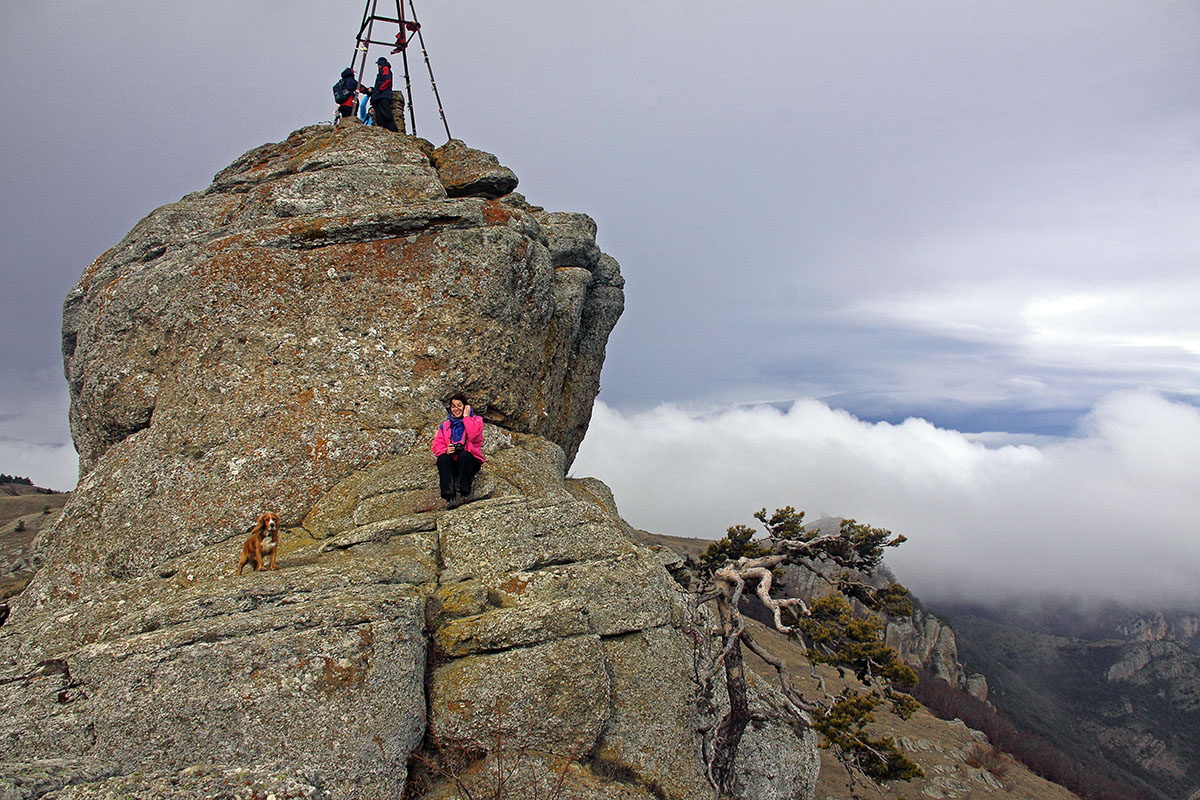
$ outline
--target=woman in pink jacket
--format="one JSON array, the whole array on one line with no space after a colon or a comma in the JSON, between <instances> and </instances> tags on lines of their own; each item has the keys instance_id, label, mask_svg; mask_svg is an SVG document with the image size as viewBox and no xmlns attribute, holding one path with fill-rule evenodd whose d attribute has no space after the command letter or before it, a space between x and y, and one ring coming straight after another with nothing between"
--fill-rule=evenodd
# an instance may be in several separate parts
<instances>
[{"instance_id":1,"label":"woman in pink jacket","mask_svg":"<svg viewBox=\"0 0 1200 800\"><path fill-rule=\"evenodd\" d=\"M456 393L450 400L447 420L440 425L433 439L431 450L436 457L440 483L440 494L446 501L446 509L452 509L462 504L470 493L472 481L486 459L482 454L483 434L483 419L474 414L464 395Z\"/></svg>"}]
</instances>

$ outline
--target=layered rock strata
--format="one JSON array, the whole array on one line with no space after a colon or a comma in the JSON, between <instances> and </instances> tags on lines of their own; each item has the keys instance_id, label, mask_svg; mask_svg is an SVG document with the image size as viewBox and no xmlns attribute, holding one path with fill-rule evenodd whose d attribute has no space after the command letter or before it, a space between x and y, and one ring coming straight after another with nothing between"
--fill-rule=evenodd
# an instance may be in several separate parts
<instances>
[{"instance_id":1,"label":"layered rock strata","mask_svg":"<svg viewBox=\"0 0 1200 800\"><path fill-rule=\"evenodd\" d=\"M37 541L42 566L0 631L0 797L451 797L505 773L513 797L556 792L572 798L691 798L711 795L702 765L700 731L713 724L696 710L693 679L696 653L710 646L708 623L694 614L664 565L674 558L634 543L603 484L564 478L589 420L607 337L624 303L619 267L595 243L595 224L584 215L544 212L513 193L515 177L490 156L454 143L436 150L421 140L361 126L311 127L247 154L217 175L212 187L154 212L88 269L65 303L64 352L82 480L61 519ZM738 768L745 797L810 798L817 768L812 734L783 723L775 690L759 685ZM469 504L444 511L427 445L448 395L461 388L484 417L487 460ZM247 527L265 509L279 510L284 522L278 571L232 575Z\"/></svg>"}]
</instances>

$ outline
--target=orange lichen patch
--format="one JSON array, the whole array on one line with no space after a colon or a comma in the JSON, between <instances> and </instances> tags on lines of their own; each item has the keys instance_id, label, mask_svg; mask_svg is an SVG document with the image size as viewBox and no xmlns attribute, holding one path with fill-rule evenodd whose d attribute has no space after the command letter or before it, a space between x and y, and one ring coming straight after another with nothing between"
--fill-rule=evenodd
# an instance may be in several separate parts
<instances>
[{"instance_id":1,"label":"orange lichen patch","mask_svg":"<svg viewBox=\"0 0 1200 800\"><path fill-rule=\"evenodd\" d=\"M93 261L85 270L81 278L81 282L84 290L87 291L90 280L102 261L106 260L115 249L115 246L107 250Z\"/></svg>"},{"instance_id":2,"label":"orange lichen patch","mask_svg":"<svg viewBox=\"0 0 1200 800\"><path fill-rule=\"evenodd\" d=\"M462 700L454 700L446 704L447 710L460 717L467 717L471 715L473 705L471 702Z\"/></svg>"},{"instance_id":3,"label":"orange lichen patch","mask_svg":"<svg viewBox=\"0 0 1200 800\"><path fill-rule=\"evenodd\" d=\"M519 596L524 593L528 586L530 581L523 579L518 576L514 576L498 587L507 594Z\"/></svg>"},{"instance_id":4,"label":"orange lichen patch","mask_svg":"<svg viewBox=\"0 0 1200 800\"><path fill-rule=\"evenodd\" d=\"M114 294L114 289L122 280L124 276L118 275L101 288L95 301L96 314L99 316L103 315L106 307Z\"/></svg>"},{"instance_id":5,"label":"orange lichen patch","mask_svg":"<svg viewBox=\"0 0 1200 800\"><path fill-rule=\"evenodd\" d=\"M316 687L329 698L336 693L360 688L364 685L370 665L370 659L374 644L373 632L369 624L358 629L360 650L353 658L344 657L335 659L330 657L323 658L321 677L316 682Z\"/></svg>"},{"instance_id":6,"label":"orange lichen patch","mask_svg":"<svg viewBox=\"0 0 1200 800\"><path fill-rule=\"evenodd\" d=\"M485 221L490 225L506 225L517 215L507 206L494 199L486 201L483 205L483 213Z\"/></svg>"},{"instance_id":7,"label":"orange lichen patch","mask_svg":"<svg viewBox=\"0 0 1200 800\"><path fill-rule=\"evenodd\" d=\"M236 212L240 211L243 203L243 198L239 195L234 195L228 198L223 205L215 226L220 227L228 225L232 222Z\"/></svg>"},{"instance_id":8,"label":"orange lichen patch","mask_svg":"<svg viewBox=\"0 0 1200 800\"><path fill-rule=\"evenodd\" d=\"M333 142L333 138L330 134L321 136L314 136L303 140L303 144L298 147L293 145L289 148L291 152L286 154L286 165L289 171L298 172L303 165L306 158L314 153L328 148Z\"/></svg>"},{"instance_id":9,"label":"orange lichen patch","mask_svg":"<svg viewBox=\"0 0 1200 800\"><path fill-rule=\"evenodd\" d=\"M203 287L225 286L235 289L254 292L271 291L279 292L293 281L296 265L270 251L257 247L242 234L218 240L209 244L205 252L193 261L192 275L198 279Z\"/></svg>"},{"instance_id":10,"label":"orange lichen patch","mask_svg":"<svg viewBox=\"0 0 1200 800\"><path fill-rule=\"evenodd\" d=\"M395 280L402 272L405 248L401 242L391 239L351 244L337 249L336 260L355 267L368 269L375 280L382 283L389 283Z\"/></svg>"},{"instance_id":11,"label":"orange lichen patch","mask_svg":"<svg viewBox=\"0 0 1200 800\"><path fill-rule=\"evenodd\" d=\"M365 682L367 669L365 654L354 660L325 658L321 675L315 686L328 697L344 691L360 688Z\"/></svg>"},{"instance_id":12,"label":"orange lichen patch","mask_svg":"<svg viewBox=\"0 0 1200 800\"><path fill-rule=\"evenodd\" d=\"M298 402L300 412L315 398L315 390L311 388L300 392L297 394L293 395L293 400Z\"/></svg>"},{"instance_id":13,"label":"orange lichen patch","mask_svg":"<svg viewBox=\"0 0 1200 800\"><path fill-rule=\"evenodd\" d=\"M305 157L319 150L324 149L332 143L332 135L326 134L303 137L292 137L277 145L262 149L256 157L246 161L235 175L260 174L270 167L281 169L287 172L296 172L302 167Z\"/></svg>"},{"instance_id":14,"label":"orange lichen patch","mask_svg":"<svg viewBox=\"0 0 1200 800\"><path fill-rule=\"evenodd\" d=\"M423 377L430 374L440 373L446 368L447 362L445 358L423 355L416 357L412 368L414 377Z\"/></svg>"},{"instance_id":15,"label":"orange lichen patch","mask_svg":"<svg viewBox=\"0 0 1200 800\"><path fill-rule=\"evenodd\" d=\"M512 247L511 254L515 261L528 261L531 254L531 250L530 241L526 238L522 238Z\"/></svg>"},{"instance_id":16,"label":"orange lichen patch","mask_svg":"<svg viewBox=\"0 0 1200 800\"><path fill-rule=\"evenodd\" d=\"M313 462L319 461L327 456L329 441L326 437L318 436L309 447Z\"/></svg>"},{"instance_id":17,"label":"orange lichen patch","mask_svg":"<svg viewBox=\"0 0 1200 800\"><path fill-rule=\"evenodd\" d=\"M437 271L444 262L444 255L437 234L423 233L413 239L399 240L395 243L397 248L393 257L397 259L396 269L415 282L423 282Z\"/></svg>"},{"instance_id":18,"label":"orange lichen patch","mask_svg":"<svg viewBox=\"0 0 1200 800\"><path fill-rule=\"evenodd\" d=\"M350 282L359 284L368 281L381 288L400 287L410 283L414 284L434 271L438 265L426 243L398 237L368 241L337 244L310 251L314 263L311 269L315 274L322 274L331 267L341 276L352 276L357 280Z\"/></svg>"},{"instance_id":19,"label":"orange lichen patch","mask_svg":"<svg viewBox=\"0 0 1200 800\"><path fill-rule=\"evenodd\" d=\"M256 233L256 238L265 239L276 239L296 245L301 245L318 243L327 238L330 232L351 227L354 220L345 216L337 217L311 216L292 219L259 229Z\"/></svg>"}]
</instances>

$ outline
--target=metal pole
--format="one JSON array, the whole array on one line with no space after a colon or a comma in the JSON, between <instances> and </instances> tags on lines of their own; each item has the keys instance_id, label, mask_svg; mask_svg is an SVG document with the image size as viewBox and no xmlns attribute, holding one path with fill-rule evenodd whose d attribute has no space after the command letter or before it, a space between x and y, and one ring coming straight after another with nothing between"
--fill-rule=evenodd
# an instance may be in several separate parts
<instances>
[{"instance_id":1,"label":"metal pole","mask_svg":"<svg viewBox=\"0 0 1200 800\"><path fill-rule=\"evenodd\" d=\"M360 58L360 52L359 48L362 47L363 34L367 27L368 23L368 13L370 9L371 0L366 0L364 8L364 14L356 40L356 46L350 64L351 69L355 69L355 64ZM358 70L358 80L361 85L362 69ZM365 50L363 56L364 68L365 66ZM368 33L368 40L370 36Z\"/></svg>"},{"instance_id":2,"label":"metal pole","mask_svg":"<svg viewBox=\"0 0 1200 800\"><path fill-rule=\"evenodd\" d=\"M410 123L410 134L415 136L417 132L415 122L415 114L413 106L410 72L407 57L407 45L408 37L405 25L405 18L402 0L396 0L397 14L399 19L400 35L405 43L405 47L401 51L402 60L404 68L405 86L405 94L407 98Z\"/></svg>"},{"instance_id":3,"label":"metal pole","mask_svg":"<svg viewBox=\"0 0 1200 800\"><path fill-rule=\"evenodd\" d=\"M418 26L417 35L429 74L433 91L438 104L438 108L447 136L448 141L453 138L450 132L432 69L421 31ZM409 0L409 5L413 18L413 22L418 22L417 16L412 1L413 0ZM406 76L407 74L407 61L406 63Z\"/></svg>"},{"instance_id":4,"label":"metal pole","mask_svg":"<svg viewBox=\"0 0 1200 800\"><path fill-rule=\"evenodd\" d=\"M367 36L365 41L368 43L361 51L361 65L359 71L359 83L362 84L362 79L365 74L369 44L373 35L373 25L376 14L378 0L368 0L367 5L371 12L369 18L366 17L366 8L364 12L364 21L367 28ZM360 30L360 37L358 41L358 46L362 46L361 29Z\"/></svg>"}]
</instances>

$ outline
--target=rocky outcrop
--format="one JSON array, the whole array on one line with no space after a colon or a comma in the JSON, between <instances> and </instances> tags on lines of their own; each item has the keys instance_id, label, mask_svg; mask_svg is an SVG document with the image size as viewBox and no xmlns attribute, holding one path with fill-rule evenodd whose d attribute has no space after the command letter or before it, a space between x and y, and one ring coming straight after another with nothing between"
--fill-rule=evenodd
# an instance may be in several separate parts
<instances>
[{"instance_id":1,"label":"rocky outcrop","mask_svg":"<svg viewBox=\"0 0 1200 800\"><path fill-rule=\"evenodd\" d=\"M885 642L899 653L903 661L915 670L939 678L955 688L961 689L981 700L987 700L987 679L979 673L967 673L959 660L955 635L950 626L919 604L915 604L911 618L888 618L885 629Z\"/></svg>"},{"instance_id":2,"label":"rocky outcrop","mask_svg":"<svg viewBox=\"0 0 1200 800\"><path fill-rule=\"evenodd\" d=\"M594 246L595 224L582 215L549 215L512 193L500 199L447 196L427 143L374 128L316 126L248 153L218 174L209 189L157 210L87 269L64 305L64 355L71 396L71 425L81 464L80 502L47 544L51 569L32 590L38 604L74 595L109 580L147 575L161 561L230 536L262 509L273 508L293 525L340 479L393 454L422 451L450 393L462 389L485 417L507 429L546 437L572 457L587 428L607 337L624 305L620 270ZM472 164L474 151L459 146L441 154L443 172L459 160ZM135 517L151 537L108 536ZM58 559L59 544L79 550L83 558ZM581 253L566 265L561 252Z\"/></svg>"},{"instance_id":3,"label":"rocky outcrop","mask_svg":"<svg viewBox=\"0 0 1200 800\"><path fill-rule=\"evenodd\" d=\"M350 477L327 495L329 504L355 509L332 526L329 507L314 508L302 526L285 532L280 571L232 576L237 541L210 545L161 565L155 575L111 584L100 596L0 629L6 670L0 735L10 744L8 760L28 765L69 752L73 758L59 776L83 776L68 797L101 797L113 787L134 784L182 797L200 779L187 771L201 764L206 786L231 773L260 782L283 778L334 797L398 797L408 780L409 756L421 744L427 719L441 747L459 755L494 751L497 739L522 758L574 755L574 797L689 798L708 795L696 732L702 725L692 693L693 643L682 632L689 611L658 555L634 543L592 484L562 480L563 451L538 437L489 430L489 461L475 500L451 512L421 510L422 496L410 494L415 474L430 472L423 456L400 455ZM816 775L812 735L772 721L774 692L761 686L758 721L746 738L742 767L748 788L783 781L789 792L745 797L807 797ZM464 781L487 779L489 755L459 776Z\"/></svg>"},{"instance_id":4,"label":"rocky outcrop","mask_svg":"<svg viewBox=\"0 0 1200 800\"><path fill-rule=\"evenodd\" d=\"M502 165L494 155L469 148L459 140L452 140L432 152L432 160L438 172L439 180L450 197L476 196L498 198L513 192L518 184L517 175Z\"/></svg>"},{"instance_id":5,"label":"rocky outcrop","mask_svg":"<svg viewBox=\"0 0 1200 800\"><path fill-rule=\"evenodd\" d=\"M665 567L670 558L634 542L602 483L564 477L591 415L606 339L623 306L620 268L595 245L595 224L584 215L545 212L516 195L495 158L454 143L438 150L418 139L351 125L308 128L247 154L217 175L212 187L154 212L87 270L64 306L64 351L82 480L59 520L36 541L42 566L0 630L0 798L210 797L449 798L507 774L511 797L533 796L555 786L571 798L677 799L711 795L700 757L701 716L693 684L697 648L708 648L711 622L696 616ZM811 798L816 766L812 733L781 722L782 701L772 686L755 687L755 720L738 763L745 797ZM486 462L467 505L445 511L427 445L448 394L462 389L485 419ZM233 575L246 528L266 508L283 517L278 570Z\"/></svg>"},{"instance_id":6,"label":"rocky outcrop","mask_svg":"<svg viewBox=\"0 0 1200 800\"><path fill-rule=\"evenodd\" d=\"M1200 637L1200 615L1192 613L1173 613L1154 610L1138 614L1130 614L1114 626L1118 635L1129 641L1150 642L1174 641L1182 647L1198 651L1197 641Z\"/></svg>"},{"instance_id":7,"label":"rocky outcrop","mask_svg":"<svg viewBox=\"0 0 1200 800\"><path fill-rule=\"evenodd\" d=\"M979 673L967 673L959 660L954 630L914 599L912 615L907 617L875 615L884 626L884 639L886 644L896 650L902 661L919 674L929 675L947 682L950 686L967 692L981 700L987 700L987 679ZM821 575L807 570L789 567L784 572L787 592L808 601L832 593L833 588ZM885 565L873 576L857 575L857 579L867 581L880 588L893 583L895 579ZM808 525L810 529L826 532L837 530L842 522L841 518L823 518ZM858 611L864 614L872 613L860 605ZM827 571L831 572L835 569L830 565Z\"/></svg>"}]
</instances>

